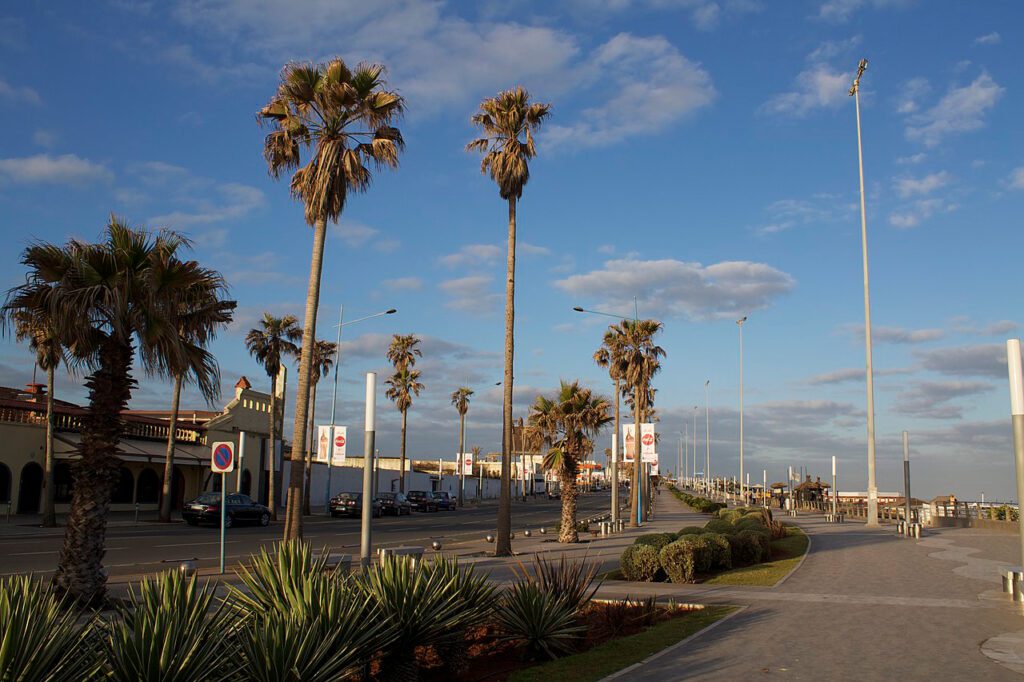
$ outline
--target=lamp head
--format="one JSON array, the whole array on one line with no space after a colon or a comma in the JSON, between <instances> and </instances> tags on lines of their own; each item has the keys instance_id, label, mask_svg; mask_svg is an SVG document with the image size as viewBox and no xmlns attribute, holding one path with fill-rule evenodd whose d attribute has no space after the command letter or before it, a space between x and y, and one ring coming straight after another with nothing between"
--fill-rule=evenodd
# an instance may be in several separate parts
<instances>
[{"instance_id":1,"label":"lamp head","mask_svg":"<svg viewBox=\"0 0 1024 682\"><path fill-rule=\"evenodd\" d=\"M573 309L574 311L579 312L585 312L583 308L578 306L574 306Z\"/></svg>"},{"instance_id":2,"label":"lamp head","mask_svg":"<svg viewBox=\"0 0 1024 682\"><path fill-rule=\"evenodd\" d=\"M388 315L396 313L397 311L397 310L393 308L386 311L385 310L385 314L389 314Z\"/></svg>"}]
</instances>

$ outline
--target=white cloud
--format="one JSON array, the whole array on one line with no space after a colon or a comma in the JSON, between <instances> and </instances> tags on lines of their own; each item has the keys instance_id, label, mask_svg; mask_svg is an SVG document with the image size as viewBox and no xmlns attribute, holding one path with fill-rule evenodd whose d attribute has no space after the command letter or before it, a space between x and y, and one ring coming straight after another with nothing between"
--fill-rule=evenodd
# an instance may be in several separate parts
<instances>
[{"instance_id":1,"label":"white cloud","mask_svg":"<svg viewBox=\"0 0 1024 682\"><path fill-rule=\"evenodd\" d=\"M489 314L499 310L501 302L501 294L489 291L492 281L492 277L483 275L474 275L465 277L447 280L440 283L439 287L449 298L446 304L449 308L471 313Z\"/></svg>"},{"instance_id":2,"label":"white cloud","mask_svg":"<svg viewBox=\"0 0 1024 682\"><path fill-rule=\"evenodd\" d=\"M1003 336L1015 332L1019 327L1019 323L1009 320L999 320L986 324L980 324L965 316L958 316L951 320L955 330L959 333L975 335L992 336Z\"/></svg>"},{"instance_id":3,"label":"white cloud","mask_svg":"<svg viewBox=\"0 0 1024 682\"><path fill-rule=\"evenodd\" d=\"M945 171L941 171L918 178L904 177L896 179L896 190L900 197L905 198L917 195L926 195L931 193L936 190L949 184L951 180L951 175Z\"/></svg>"},{"instance_id":4,"label":"white cloud","mask_svg":"<svg viewBox=\"0 0 1024 682\"><path fill-rule=\"evenodd\" d=\"M761 11L764 5L758 0L600 0L575 0L574 4L578 6L580 11L589 14L597 10L609 12L619 12L630 10L635 13L637 9L658 10L688 10L694 27L702 31L711 31L718 27L724 19Z\"/></svg>"},{"instance_id":5,"label":"white cloud","mask_svg":"<svg viewBox=\"0 0 1024 682\"><path fill-rule=\"evenodd\" d=\"M760 111L771 115L803 117L817 109L826 108L834 108L847 99L852 77L850 73L838 72L823 64L818 64L801 72L795 79L794 89L774 96L760 107Z\"/></svg>"},{"instance_id":6,"label":"white cloud","mask_svg":"<svg viewBox=\"0 0 1024 682\"><path fill-rule=\"evenodd\" d=\"M935 215L942 213L949 213L958 209L959 205L937 198L919 200L911 203L889 214L889 223L896 228L907 229L915 227Z\"/></svg>"},{"instance_id":7,"label":"white cloud","mask_svg":"<svg viewBox=\"0 0 1024 682\"><path fill-rule=\"evenodd\" d=\"M0 159L0 177L10 183L27 184L58 184L78 186L99 182L109 182L114 178L113 173L104 166L72 154L52 156L45 153L27 157Z\"/></svg>"},{"instance_id":8,"label":"white cloud","mask_svg":"<svg viewBox=\"0 0 1024 682\"><path fill-rule=\"evenodd\" d=\"M151 217L148 222L174 229L203 225L241 218L256 209L263 207L267 201L261 189L238 183L222 183L210 187L210 195L204 198L194 197L190 202L196 207L190 211L176 211Z\"/></svg>"},{"instance_id":9,"label":"white cloud","mask_svg":"<svg viewBox=\"0 0 1024 682\"><path fill-rule=\"evenodd\" d=\"M900 327L874 326L872 330L873 341L877 343L912 344L938 340L945 336L945 332L940 329L931 328L925 329L908 329ZM846 329L857 341L863 341L864 335L864 324L847 325Z\"/></svg>"},{"instance_id":10,"label":"white cloud","mask_svg":"<svg viewBox=\"0 0 1024 682\"><path fill-rule=\"evenodd\" d=\"M961 419L963 415L963 407L950 403L957 398L989 392L993 387L992 383L981 381L918 381L899 393L895 402L895 409L898 413L914 417L936 419Z\"/></svg>"},{"instance_id":11,"label":"white cloud","mask_svg":"<svg viewBox=\"0 0 1024 682\"><path fill-rule=\"evenodd\" d=\"M913 0L827 0L819 6L818 18L832 23L844 23L849 20L854 13L863 8L870 7L877 9L883 9L891 7L898 8L910 5Z\"/></svg>"},{"instance_id":12,"label":"white cloud","mask_svg":"<svg viewBox=\"0 0 1024 682\"><path fill-rule=\"evenodd\" d=\"M895 163L899 165L915 165L921 163L928 157L924 152L896 158Z\"/></svg>"},{"instance_id":13,"label":"white cloud","mask_svg":"<svg viewBox=\"0 0 1024 682\"><path fill-rule=\"evenodd\" d=\"M852 382L866 382L866 374L865 370L862 366L861 368L846 368L812 376L800 382L807 385L828 385ZM875 368L874 373L875 377L899 375L909 373L910 369L902 368L880 369Z\"/></svg>"},{"instance_id":14,"label":"white cloud","mask_svg":"<svg viewBox=\"0 0 1024 682\"><path fill-rule=\"evenodd\" d=\"M814 63L818 63L849 54L855 47L859 46L862 40L860 35L856 35L844 40L832 41L826 41L821 44L807 56L807 60Z\"/></svg>"},{"instance_id":15,"label":"white cloud","mask_svg":"<svg viewBox=\"0 0 1024 682\"><path fill-rule=\"evenodd\" d=\"M0 77L0 99L5 99L15 103L35 105L42 105L42 99L38 92L30 87L21 87L13 85Z\"/></svg>"},{"instance_id":16,"label":"white cloud","mask_svg":"<svg viewBox=\"0 0 1024 682\"><path fill-rule=\"evenodd\" d=\"M449 268L464 267L471 267L492 264L500 261L505 255L505 250L499 246L490 244L470 244L462 247L456 252L440 257L437 261L442 265Z\"/></svg>"},{"instance_id":17,"label":"white cloud","mask_svg":"<svg viewBox=\"0 0 1024 682\"><path fill-rule=\"evenodd\" d=\"M931 87L927 79L922 77L915 77L905 82L902 87L902 90L899 96L896 108L897 112L903 114L909 114L918 111L920 106L919 101L930 92Z\"/></svg>"},{"instance_id":18,"label":"white cloud","mask_svg":"<svg viewBox=\"0 0 1024 682\"><path fill-rule=\"evenodd\" d=\"M953 87L930 109L920 114L911 116L906 131L907 138L923 144L927 147L934 147L948 136L980 129L985 123L984 118L988 111L992 109L1005 91L1003 87L997 84L988 73L982 73L971 84L960 87Z\"/></svg>"},{"instance_id":19,"label":"white cloud","mask_svg":"<svg viewBox=\"0 0 1024 682\"><path fill-rule=\"evenodd\" d=\"M638 297L640 307L647 315L684 317L692 319L708 319L729 318L766 307L777 298L793 289L795 282L791 276L766 264L741 261L726 261L705 266L701 264L670 259L651 260L619 259L606 261L603 268L555 281L556 286L580 301L596 300L603 309L625 313L632 310L634 295Z\"/></svg>"},{"instance_id":20,"label":"white cloud","mask_svg":"<svg viewBox=\"0 0 1024 682\"><path fill-rule=\"evenodd\" d=\"M1006 379L1006 352L1005 345L996 343L915 351L914 355L920 360L923 368L943 374L955 376L984 376Z\"/></svg>"},{"instance_id":21,"label":"white cloud","mask_svg":"<svg viewBox=\"0 0 1024 682\"><path fill-rule=\"evenodd\" d=\"M394 291L417 291L423 288L423 282L419 277L406 277L391 279L386 279L381 283L384 287Z\"/></svg>"},{"instance_id":22,"label":"white cloud","mask_svg":"<svg viewBox=\"0 0 1024 682\"><path fill-rule=\"evenodd\" d=\"M640 37L621 32L601 45L580 68L584 88L589 89L600 104L583 109L576 123L549 125L543 133L543 141L547 146L573 148L606 146L632 137L651 135L667 128L687 116L710 105L717 95L710 76L699 64L690 61L662 36Z\"/></svg>"},{"instance_id":23,"label":"white cloud","mask_svg":"<svg viewBox=\"0 0 1024 682\"><path fill-rule=\"evenodd\" d=\"M1024 165L1013 170L1011 173L1008 181L1011 188L1024 190Z\"/></svg>"},{"instance_id":24,"label":"white cloud","mask_svg":"<svg viewBox=\"0 0 1024 682\"><path fill-rule=\"evenodd\" d=\"M551 254L551 250L546 247L532 244L525 242L517 242L517 253L525 255L530 255L547 256Z\"/></svg>"},{"instance_id":25,"label":"white cloud","mask_svg":"<svg viewBox=\"0 0 1024 682\"><path fill-rule=\"evenodd\" d=\"M342 239L348 247L358 248L368 245L378 252L392 252L400 246L400 240L388 237L380 237L381 233L378 229L370 227L357 221L349 220L343 218L331 228L332 233Z\"/></svg>"},{"instance_id":26,"label":"white cloud","mask_svg":"<svg viewBox=\"0 0 1024 682\"><path fill-rule=\"evenodd\" d=\"M810 199L786 199L778 200L764 208L769 217L767 222L754 229L759 236L768 236L799 227L832 222L840 219L856 209L856 204L851 202L843 203L839 195L826 193L814 194Z\"/></svg>"},{"instance_id":27,"label":"white cloud","mask_svg":"<svg viewBox=\"0 0 1024 682\"><path fill-rule=\"evenodd\" d=\"M980 45L995 45L1001 43L1001 35L997 32L992 32L987 34L980 36L975 39L974 43Z\"/></svg>"}]
</instances>

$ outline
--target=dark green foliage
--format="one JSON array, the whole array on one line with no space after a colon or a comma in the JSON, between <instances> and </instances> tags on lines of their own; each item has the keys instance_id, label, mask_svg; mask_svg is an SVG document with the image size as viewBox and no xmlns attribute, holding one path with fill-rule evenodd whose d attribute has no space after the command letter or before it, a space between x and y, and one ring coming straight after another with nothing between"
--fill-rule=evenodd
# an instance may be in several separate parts
<instances>
[{"instance_id":1,"label":"dark green foliage","mask_svg":"<svg viewBox=\"0 0 1024 682\"><path fill-rule=\"evenodd\" d=\"M630 581L637 581L650 582L658 580L662 574L662 568L659 558L659 551L650 545L640 544L635 544L626 548L620 559L620 568L625 578Z\"/></svg>"},{"instance_id":2,"label":"dark green foliage","mask_svg":"<svg viewBox=\"0 0 1024 682\"><path fill-rule=\"evenodd\" d=\"M695 581L696 575L707 571L711 562L711 546L704 536L687 535L663 548L658 556L663 569L672 583L691 583Z\"/></svg>"},{"instance_id":3,"label":"dark green foliage","mask_svg":"<svg viewBox=\"0 0 1024 682\"><path fill-rule=\"evenodd\" d=\"M681 491L674 486L669 486L669 490L675 497L699 512L709 514L713 514L726 507L725 503L715 502L706 498L697 497Z\"/></svg>"},{"instance_id":4,"label":"dark green foliage","mask_svg":"<svg viewBox=\"0 0 1024 682\"><path fill-rule=\"evenodd\" d=\"M739 536L752 539L750 541L757 543L760 547L761 551L760 556L760 561L769 561L771 558L771 536L767 533L763 531L758 531L744 530L739 532Z\"/></svg>"},{"instance_id":5,"label":"dark green foliage","mask_svg":"<svg viewBox=\"0 0 1024 682\"><path fill-rule=\"evenodd\" d=\"M715 514L716 518L734 524L743 516L741 512L737 510L732 510L722 508Z\"/></svg>"},{"instance_id":6,"label":"dark green foliage","mask_svg":"<svg viewBox=\"0 0 1024 682\"><path fill-rule=\"evenodd\" d=\"M537 582L521 581L516 583L504 593L500 607L495 614L503 633L499 639L524 643L532 658L555 658L558 654L571 652L586 630L585 626L578 624L575 609L572 604L545 590Z\"/></svg>"},{"instance_id":7,"label":"dark green foliage","mask_svg":"<svg viewBox=\"0 0 1024 682\"><path fill-rule=\"evenodd\" d=\"M676 535L677 539L684 535L699 535L703 534L707 532L703 527L693 526L687 526L680 530Z\"/></svg>"},{"instance_id":8,"label":"dark green foliage","mask_svg":"<svg viewBox=\"0 0 1024 682\"><path fill-rule=\"evenodd\" d=\"M699 536L709 542L711 553L711 568L726 570L732 568L732 552L730 543L727 535L715 533L710 533Z\"/></svg>"},{"instance_id":9,"label":"dark green foliage","mask_svg":"<svg viewBox=\"0 0 1024 682\"><path fill-rule=\"evenodd\" d=\"M767 529L759 518L753 518L745 517L738 520L734 525L737 531L742 530L766 531Z\"/></svg>"},{"instance_id":10,"label":"dark green foliage","mask_svg":"<svg viewBox=\"0 0 1024 682\"><path fill-rule=\"evenodd\" d=\"M659 552L662 547L676 540L676 535L671 533L650 533L652 534L641 535L635 539L634 544L647 545L651 546Z\"/></svg>"},{"instance_id":11,"label":"dark green foliage","mask_svg":"<svg viewBox=\"0 0 1024 682\"><path fill-rule=\"evenodd\" d=\"M752 565L760 562L762 557L762 548L759 542L755 539L750 537L750 533L741 532L727 537L732 553L732 559L734 566Z\"/></svg>"},{"instance_id":12,"label":"dark green foliage","mask_svg":"<svg viewBox=\"0 0 1024 682\"><path fill-rule=\"evenodd\" d=\"M730 522L720 519L713 519L706 523L704 528L705 532L719 533L724 534L732 534L738 531L736 527Z\"/></svg>"}]
</instances>

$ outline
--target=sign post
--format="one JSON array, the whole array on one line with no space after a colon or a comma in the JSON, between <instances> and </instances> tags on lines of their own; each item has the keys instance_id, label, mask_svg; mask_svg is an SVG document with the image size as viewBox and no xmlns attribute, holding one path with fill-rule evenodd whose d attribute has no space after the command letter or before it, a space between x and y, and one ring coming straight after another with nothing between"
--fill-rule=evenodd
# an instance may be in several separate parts
<instances>
[{"instance_id":1,"label":"sign post","mask_svg":"<svg viewBox=\"0 0 1024 682\"><path fill-rule=\"evenodd\" d=\"M229 441L214 442L211 447L211 471L221 475L220 536L219 568L222 575L225 571L225 548L226 504L226 475L235 470L235 452L234 443Z\"/></svg>"}]
</instances>

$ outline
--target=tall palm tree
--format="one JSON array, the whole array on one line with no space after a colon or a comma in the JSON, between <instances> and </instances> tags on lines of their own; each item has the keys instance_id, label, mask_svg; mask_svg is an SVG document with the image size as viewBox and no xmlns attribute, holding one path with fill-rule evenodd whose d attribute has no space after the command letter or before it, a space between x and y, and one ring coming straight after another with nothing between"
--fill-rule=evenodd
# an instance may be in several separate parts
<instances>
[{"instance_id":1,"label":"tall palm tree","mask_svg":"<svg viewBox=\"0 0 1024 682\"><path fill-rule=\"evenodd\" d=\"M621 372L622 336L621 331L616 325L610 325L603 337L601 347L595 352L593 358L596 364L600 367L608 369L610 378L614 381L615 401L614 433L617 442L622 438L621 433L620 401L623 391L623 378ZM618 468L623 456L623 447L618 447L617 459L611 468L614 474L612 478L612 508L614 520L619 518L619 473Z\"/></svg>"},{"instance_id":2,"label":"tall palm tree","mask_svg":"<svg viewBox=\"0 0 1024 682\"><path fill-rule=\"evenodd\" d=\"M168 423L168 433L159 517L160 522L170 522L171 516L176 428L179 414L181 390L184 382L196 382L205 372L202 350L212 341L217 332L232 320L236 302L220 299L222 292L226 290L226 284L218 276L218 280L202 279L193 281L187 285L187 295L182 298L178 332L182 346L186 351L182 362L174 364L168 368L174 379L171 414Z\"/></svg>"},{"instance_id":3,"label":"tall palm tree","mask_svg":"<svg viewBox=\"0 0 1024 682\"><path fill-rule=\"evenodd\" d=\"M418 396L425 385L419 382L420 370L404 369L399 369L390 377L385 382L388 387L385 392L386 397L394 402L401 415L401 437L400 450L401 454L400 467L400 492L405 492L405 478L407 419L408 410L412 406L413 396Z\"/></svg>"},{"instance_id":4,"label":"tall palm tree","mask_svg":"<svg viewBox=\"0 0 1024 682\"><path fill-rule=\"evenodd\" d=\"M189 242L172 232L148 233L111 218L101 242L93 244L72 240L63 247L39 242L25 249L21 261L28 269L27 283L9 291L3 311L6 321L19 310L34 315L48 309L57 338L76 364L90 371L85 383L89 391L89 409L82 421L79 457L73 464L73 495L54 583L80 603L95 604L106 600L106 575L103 565L107 513L121 463L116 452L126 424L121 416L136 384L131 373L136 358L145 372L165 376L185 364L192 353L201 369L196 378L197 388L210 401L219 391L219 373L215 359L205 349L185 347L178 331L196 282L204 281L223 294L221 275L194 262L178 258Z\"/></svg>"},{"instance_id":5,"label":"tall palm tree","mask_svg":"<svg viewBox=\"0 0 1024 682\"><path fill-rule=\"evenodd\" d=\"M468 387L462 386L455 390L451 395L451 403L455 408L460 416L460 423L458 456L460 477L459 496L458 503L460 507L464 505L464 497L465 477L463 457L464 457L465 435L465 422L470 403L470 398L475 392Z\"/></svg>"},{"instance_id":6,"label":"tall palm tree","mask_svg":"<svg viewBox=\"0 0 1024 682\"><path fill-rule=\"evenodd\" d=\"M271 175L276 178L294 168L289 189L293 196L303 202L306 222L314 228L297 392L286 522L284 539L301 538L307 418L312 361L327 222L338 222L350 192L365 192L372 183L371 165L377 168L396 167L404 142L400 131L391 125L403 114L404 101L396 92L386 90L383 65L360 64L353 71L339 57L322 64L290 63L283 68L277 91L259 113L259 119L274 129L265 137L264 154ZM301 166L303 153L310 154L306 166Z\"/></svg>"},{"instance_id":7,"label":"tall palm tree","mask_svg":"<svg viewBox=\"0 0 1024 682\"><path fill-rule=\"evenodd\" d=\"M661 367L661 360L665 355L665 351L654 343L653 338L662 328L662 324L655 320L624 320L611 328L615 333L621 335L621 346L616 363L616 371L630 389L630 395L627 399L630 403L634 412L635 435L638 441L640 425L652 408L653 390L650 383ZM635 448L634 461L631 474L631 503L630 526L637 526L637 511L639 507L640 484L642 484L640 448L638 444Z\"/></svg>"},{"instance_id":8,"label":"tall palm tree","mask_svg":"<svg viewBox=\"0 0 1024 682\"><path fill-rule=\"evenodd\" d=\"M394 334L388 348L386 355L387 359L391 362L397 371L408 369L414 367L418 358L422 357L422 352L418 347L421 340L414 335L410 334L406 335Z\"/></svg>"},{"instance_id":9,"label":"tall palm tree","mask_svg":"<svg viewBox=\"0 0 1024 682\"><path fill-rule=\"evenodd\" d=\"M277 396L277 382L283 360L288 356L296 357L299 353L299 346L295 343L303 337L297 326L297 319L289 314L278 319L265 312L259 328L252 329L246 334L245 343L248 351L264 369L271 381L269 426L268 437L270 446L268 486L268 506L273 519L277 519L276 458L277 426L279 414L283 414L284 405L278 405ZM293 441L293 453L297 446Z\"/></svg>"},{"instance_id":10,"label":"tall palm tree","mask_svg":"<svg viewBox=\"0 0 1024 682\"><path fill-rule=\"evenodd\" d=\"M529 161L537 155L533 133L550 113L551 104L531 103L528 92L519 86L482 101L478 112L472 116L471 122L481 128L483 136L469 143L465 149L482 153L481 172L490 176L498 186L500 197L508 202L508 222L503 397L501 484L498 513L496 555L503 556L511 555L511 453L513 394L515 261L516 257L516 215L517 203L529 178Z\"/></svg>"},{"instance_id":11,"label":"tall palm tree","mask_svg":"<svg viewBox=\"0 0 1024 682\"><path fill-rule=\"evenodd\" d=\"M334 365L338 347L337 343L324 340L317 340L314 348L310 381L311 388L310 409L310 425L311 439L315 438L316 432L315 412L316 406L316 391L319 380L328 374ZM311 467L312 454L314 447L311 442L306 455L306 476L304 485L303 506L303 514L311 515L310 504ZM328 457L330 457L333 447L333 443L328 449Z\"/></svg>"},{"instance_id":12,"label":"tall palm tree","mask_svg":"<svg viewBox=\"0 0 1024 682\"><path fill-rule=\"evenodd\" d=\"M42 527L56 527L54 499L54 453L53 449L54 419L53 409L55 368L63 361L64 351L55 332L55 326L49 318L48 311L32 311L23 309L15 311L12 316L17 340L28 342L36 356L36 364L47 372L46 436L44 462Z\"/></svg>"},{"instance_id":13,"label":"tall palm tree","mask_svg":"<svg viewBox=\"0 0 1024 682\"><path fill-rule=\"evenodd\" d=\"M592 392L577 381L570 383L561 380L559 389L553 398L538 396L530 409L529 423L536 429L550 449L545 458L545 468L557 470L559 476L562 507L559 540L563 543L573 543L578 541L576 513L577 509L577 486L576 481L580 464L593 448L593 441L600 429L610 421L608 414L611 405L607 399Z\"/></svg>"}]
</instances>

